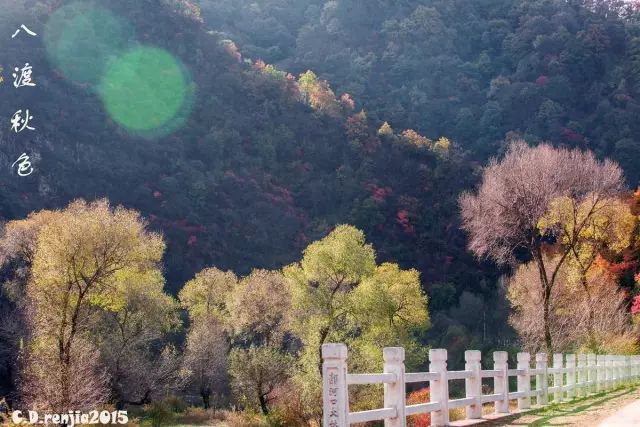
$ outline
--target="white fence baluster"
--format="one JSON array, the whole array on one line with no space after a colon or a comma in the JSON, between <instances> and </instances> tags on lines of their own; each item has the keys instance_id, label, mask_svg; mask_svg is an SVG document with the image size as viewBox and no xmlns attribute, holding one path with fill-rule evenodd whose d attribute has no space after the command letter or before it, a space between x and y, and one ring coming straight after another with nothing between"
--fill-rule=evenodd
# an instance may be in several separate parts
<instances>
[{"instance_id":1,"label":"white fence baluster","mask_svg":"<svg viewBox=\"0 0 640 427\"><path fill-rule=\"evenodd\" d=\"M596 355L591 353L587 355L587 364L588 368L587 381L588 381L587 394L595 393L596 389Z\"/></svg>"},{"instance_id":2,"label":"white fence baluster","mask_svg":"<svg viewBox=\"0 0 640 427\"><path fill-rule=\"evenodd\" d=\"M476 403L466 407L466 419L480 419L482 416L482 405L481 398L482 392L481 373L481 352L477 350L469 350L465 352L465 370L472 372L472 377L465 379L466 398L476 398Z\"/></svg>"},{"instance_id":3,"label":"white fence baluster","mask_svg":"<svg viewBox=\"0 0 640 427\"><path fill-rule=\"evenodd\" d=\"M495 413L499 414L502 413L509 413L509 404L508 395L509 391L508 372L508 353L503 351L498 351L493 353L494 365L494 370L502 372L502 375L498 377L494 377L494 393L503 395L502 399L495 402Z\"/></svg>"},{"instance_id":4,"label":"white fence baluster","mask_svg":"<svg viewBox=\"0 0 640 427\"><path fill-rule=\"evenodd\" d=\"M587 358L586 354L578 354L578 378L577 397L582 397L586 396L587 392L586 386L587 380Z\"/></svg>"},{"instance_id":5,"label":"white fence baluster","mask_svg":"<svg viewBox=\"0 0 640 427\"><path fill-rule=\"evenodd\" d=\"M566 366L568 370L567 374L567 399L573 399L576 395L576 361L575 354L566 354Z\"/></svg>"},{"instance_id":6,"label":"white fence baluster","mask_svg":"<svg viewBox=\"0 0 640 427\"><path fill-rule=\"evenodd\" d=\"M323 374L323 426L328 427L347 427L349 410L347 382L347 347L343 344L322 344Z\"/></svg>"},{"instance_id":7,"label":"white fence baluster","mask_svg":"<svg viewBox=\"0 0 640 427\"><path fill-rule=\"evenodd\" d=\"M606 355L597 355L597 392L601 392L606 390Z\"/></svg>"},{"instance_id":8,"label":"white fence baluster","mask_svg":"<svg viewBox=\"0 0 640 427\"><path fill-rule=\"evenodd\" d=\"M606 377L606 389L609 390L613 388L614 387L613 380L613 370L612 366L613 360L613 356L609 355L605 355Z\"/></svg>"},{"instance_id":9,"label":"white fence baluster","mask_svg":"<svg viewBox=\"0 0 640 427\"><path fill-rule=\"evenodd\" d=\"M563 389L562 391L564 374L560 371L553 374L554 386L555 390L554 395L554 401L557 402L563 400ZM563 360L564 358L562 353L557 353L553 355L553 369L563 369Z\"/></svg>"},{"instance_id":10,"label":"white fence baluster","mask_svg":"<svg viewBox=\"0 0 640 427\"><path fill-rule=\"evenodd\" d=\"M430 381L430 385L431 401L441 402L441 406L439 410L431 413L431 426L438 427L447 426L449 422L448 400L449 398L447 374L447 349L432 349L429 351L430 371L439 374L438 379Z\"/></svg>"},{"instance_id":11,"label":"white fence baluster","mask_svg":"<svg viewBox=\"0 0 640 427\"><path fill-rule=\"evenodd\" d=\"M548 389L547 358L547 353L536 353L536 369L541 369L542 373L536 375L536 390L538 391L537 400L537 405L546 405L548 402Z\"/></svg>"},{"instance_id":12,"label":"white fence baluster","mask_svg":"<svg viewBox=\"0 0 640 427\"><path fill-rule=\"evenodd\" d=\"M530 353L517 353L517 369L525 372L517 376L517 391L522 392L529 393L531 390L531 381L529 372L530 370ZM528 396L518 398L518 409L520 410L529 409L531 406L531 400L529 396Z\"/></svg>"},{"instance_id":13,"label":"white fence baluster","mask_svg":"<svg viewBox=\"0 0 640 427\"><path fill-rule=\"evenodd\" d=\"M384 383L384 408L396 408L398 415L394 418L387 418L384 422L385 427L406 427L406 421L405 411L406 405L406 389L404 376L405 374L405 368L404 364L405 354L404 348L398 347L389 347L383 349L384 366L384 373L390 373L395 375L396 381L392 383Z\"/></svg>"},{"instance_id":14,"label":"white fence baluster","mask_svg":"<svg viewBox=\"0 0 640 427\"><path fill-rule=\"evenodd\" d=\"M625 365L625 384L627 385L629 384L630 372L630 360L629 356L623 356L623 358Z\"/></svg>"}]
</instances>

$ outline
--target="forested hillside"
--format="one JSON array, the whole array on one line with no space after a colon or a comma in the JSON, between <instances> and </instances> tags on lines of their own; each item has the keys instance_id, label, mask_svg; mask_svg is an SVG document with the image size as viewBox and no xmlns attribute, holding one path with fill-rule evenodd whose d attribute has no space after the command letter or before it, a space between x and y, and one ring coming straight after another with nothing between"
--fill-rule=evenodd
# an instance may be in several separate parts
<instances>
[{"instance_id":1,"label":"forested hillside","mask_svg":"<svg viewBox=\"0 0 640 427\"><path fill-rule=\"evenodd\" d=\"M200 0L206 26L235 40L241 50L252 56L280 64L295 73L311 68L341 91L349 92L378 124L387 121L394 127L412 127L421 132L447 135L482 159L499 151L506 134L516 132L530 141L545 141L592 149L602 156L610 156L622 164L631 183L635 185L639 178L638 97L640 90L639 36L635 2L614 0L490 0L475 2L453 0L304 0L230 1Z\"/></svg>"},{"instance_id":2,"label":"forested hillside","mask_svg":"<svg viewBox=\"0 0 640 427\"><path fill-rule=\"evenodd\" d=\"M434 268L434 276L445 275L440 266L447 255L442 247L458 233L449 213L455 208L455 196L465 183L451 182L450 176L471 177L459 151L440 158L426 145L421 147L407 138L378 138L369 121L348 104L337 99L321 99L315 110L295 80L243 62L231 44L207 32L197 15L189 15L186 2L171 2L159 9L152 0L131 7L128 2L114 2L109 6L115 14L127 17L134 36L121 42L158 45L179 57L193 80L193 100L186 124L165 137L135 137L110 120L90 82L67 79L46 54L44 46L30 41L3 44L2 58L8 61L30 61L39 84L37 91L21 92L3 84L2 111L9 118L18 101L37 113L38 133L26 147L38 152L37 174L21 180L9 175L9 167L25 136L3 133L6 172L2 180L2 211L5 219L19 217L37 208L61 206L73 198L108 196L112 201L141 209L154 227L164 230L172 246L167 259L170 280L174 290L196 270L211 263L244 272L255 266L281 266L315 237L323 235L338 222L355 222L377 236L388 256ZM39 2L24 13L21 7L3 17L3 28L10 28L10 23L38 19L43 26L52 3ZM417 261L425 255L401 248L421 238L437 262ZM77 68L89 66L90 58L79 58ZM153 9L154 20L148 18L148 9Z\"/></svg>"},{"instance_id":3,"label":"forested hillside","mask_svg":"<svg viewBox=\"0 0 640 427\"><path fill-rule=\"evenodd\" d=\"M421 270L423 286L432 294L432 308L443 313L456 305L464 289L474 292L463 297L471 305L495 298L494 274L490 269L486 275L465 248L465 237L458 227L457 194L474 183L473 158L446 138L449 134L427 128L419 119L403 127L383 128L362 109L362 102L329 87L333 83L315 78L313 73L290 75L258 60L249 61L226 37L206 31L211 25L189 1L144 1L132 3L119 0L101 6L93 22L74 24L74 34L60 34L48 28L50 13L69 3L71 7L54 16L58 27L89 9L72 2L28 2L12 4L0 18L3 32L13 33L15 23L26 22L42 30L40 39L17 38L0 46L6 81L0 88L0 112L8 119L17 108L31 108L38 129L27 136L2 130L1 210L3 219L21 218L33 210L64 207L71 199L108 197L111 202L140 210L153 228L164 233L168 246L164 261L168 290L175 294L195 272L212 265L245 274L254 268L279 268L294 260L308 243L327 234L336 224L349 223L359 227L376 246L379 259ZM107 62L110 51L144 44L165 49L182 62L189 80L190 101L181 113L187 119L162 135L134 134L115 121L101 102L96 62ZM37 86L31 91L13 89L9 70L26 62L32 63ZM19 153L29 150L37 172L27 178L18 178L10 167ZM489 315L481 325L465 321L477 337L495 321ZM66 38L86 41L77 48L65 48ZM139 77L153 76L153 69L143 69ZM412 126L424 128L423 135L411 130ZM105 56L94 58L96 50ZM437 333L446 335L446 326Z\"/></svg>"},{"instance_id":4,"label":"forested hillside","mask_svg":"<svg viewBox=\"0 0 640 427\"><path fill-rule=\"evenodd\" d=\"M451 366L458 366L466 348L513 350L518 344L539 348L545 340L524 335L533 316L513 317L509 327L510 307L539 312L528 293L535 265L561 270L559 318L534 319L539 329L567 348L584 345L585 330L600 345L594 319L621 320L604 332L624 330L622 342L635 349L628 315L638 263L637 215L640 193L630 196L640 177L640 23L634 2L595 0L168 0L108 1L21 0L0 2L0 119L7 123L0 127L0 315L0 375L0 395L18 395L46 378L18 378L18 373L49 364L53 339L66 339L77 360L58 347L66 369L101 357L89 370L107 369L111 380L95 376L95 389L107 390L87 401L139 405L170 393L199 393L205 406L244 405L267 414L273 398L304 390L303 408L289 409L307 420L316 416L318 346L329 339L345 341L362 356L362 367L375 366L374 352L391 341L408 346L408 363L421 366L428 345L449 348ZM114 242L114 253L124 252L125 272L121 275L96 267L96 280L84 280L90 299L74 301L86 315L81 338L65 336L66 321L48 304L50 287L64 301L64 269L84 271L69 254L77 249L89 265L113 262L93 255ZM579 276L586 289L594 283L615 299L598 313L569 282L573 266L589 259ZM586 230L570 243L557 237L560 226L573 227L565 212L587 210L587 218L600 234L595 238ZM142 325L131 341L113 334L113 323L131 308ZM580 329L553 331L578 299L586 308ZM403 299L406 292L415 306L396 306L399 326L379 321L378 311ZM9 122L17 109L31 110L33 131L16 133ZM12 72L32 65L35 87L15 89ZM12 164L23 151L29 153L35 173L18 177ZM274 388L243 376L249 365L273 375ZM608 209L593 216L583 200L600 193ZM21 24L27 24L38 36L9 38ZM529 202L535 217L508 223ZM510 197L527 183L526 193L545 202ZM333 304L349 310L334 318ZM505 154L502 167L488 160ZM351 278L346 286L333 269ZM525 182L539 172L546 180ZM636 298L633 314L640 314L640 298ZM560 249L575 255L554 258ZM202 305L205 294L219 299ZM622 167L600 162L610 157ZM122 355L112 350L122 339ZM215 359L222 365L197 366Z\"/></svg>"}]
</instances>

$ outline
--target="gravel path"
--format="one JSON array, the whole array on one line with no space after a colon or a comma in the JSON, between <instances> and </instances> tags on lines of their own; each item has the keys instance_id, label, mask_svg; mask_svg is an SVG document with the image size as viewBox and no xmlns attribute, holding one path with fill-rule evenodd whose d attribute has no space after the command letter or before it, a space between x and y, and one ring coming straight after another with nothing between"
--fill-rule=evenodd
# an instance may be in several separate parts
<instances>
[{"instance_id":1,"label":"gravel path","mask_svg":"<svg viewBox=\"0 0 640 427\"><path fill-rule=\"evenodd\" d=\"M640 426L640 400L637 400L624 407L619 411L603 420L597 427L625 427Z\"/></svg>"}]
</instances>

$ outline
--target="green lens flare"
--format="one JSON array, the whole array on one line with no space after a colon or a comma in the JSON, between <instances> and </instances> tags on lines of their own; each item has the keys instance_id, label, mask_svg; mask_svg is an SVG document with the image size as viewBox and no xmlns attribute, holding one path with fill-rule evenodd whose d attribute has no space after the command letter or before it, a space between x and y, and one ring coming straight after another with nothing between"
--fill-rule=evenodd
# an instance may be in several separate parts
<instances>
[{"instance_id":1,"label":"green lens flare","mask_svg":"<svg viewBox=\"0 0 640 427\"><path fill-rule=\"evenodd\" d=\"M191 88L181 64L169 53L161 49L148 47L139 47L125 53L110 63L101 82L101 95L106 109L114 121L128 130L141 133L150 132L176 126L176 120L181 121L187 116L188 102Z\"/></svg>"},{"instance_id":2,"label":"green lens flare","mask_svg":"<svg viewBox=\"0 0 640 427\"><path fill-rule=\"evenodd\" d=\"M108 61L132 44L135 36L132 26L106 9L95 5L95 2L74 2L57 9L51 16L47 22L44 33L44 43L50 59L65 77L77 83L95 85L99 83Z\"/></svg>"}]
</instances>

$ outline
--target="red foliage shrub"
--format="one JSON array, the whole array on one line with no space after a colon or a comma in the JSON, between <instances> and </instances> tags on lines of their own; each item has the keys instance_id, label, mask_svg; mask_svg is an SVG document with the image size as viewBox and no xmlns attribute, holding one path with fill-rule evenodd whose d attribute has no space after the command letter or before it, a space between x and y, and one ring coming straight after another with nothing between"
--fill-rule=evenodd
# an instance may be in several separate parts
<instances>
[{"instance_id":1,"label":"red foliage shrub","mask_svg":"<svg viewBox=\"0 0 640 427\"><path fill-rule=\"evenodd\" d=\"M536 80L536 84L540 86L542 86L546 85L548 81L548 77L545 75L540 75Z\"/></svg>"},{"instance_id":2,"label":"red foliage shrub","mask_svg":"<svg viewBox=\"0 0 640 427\"><path fill-rule=\"evenodd\" d=\"M631 312L633 315L640 314L640 295L633 297L633 300L631 308Z\"/></svg>"},{"instance_id":3,"label":"red foliage shrub","mask_svg":"<svg viewBox=\"0 0 640 427\"><path fill-rule=\"evenodd\" d=\"M407 405L426 403L430 401L430 393L428 388L423 388L409 394L407 398ZM414 415L407 417L407 427L427 427L431 425L430 413L424 414Z\"/></svg>"},{"instance_id":4,"label":"red foliage shrub","mask_svg":"<svg viewBox=\"0 0 640 427\"><path fill-rule=\"evenodd\" d=\"M348 93L344 93L341 97L341 99L342 103L352 110L355 108L355 103L354 101Z\"/></svg>"},{"instance_id":5,"label":"red foliage shrub","mask_svg":"<svg viewBox=\"0 0 640 427\"><path fill-rule=\"evenodd\" d=\"M415 228L410 222L409 215L409 211L405 210L407 209L403 209L399 211L398 212L396 221L400 224L406 234L415 234Z\"/></svg>"},{"instance_id":6,"label":"red foliage shrub","mask_svg":"<svg viewBox=\"0 0 640 427\"><path fill-rule=\"evenodd\" d=\"M385 201L388 196L392 194L392 189L389 187L379 187L375 185L373 185L371 189L372 194L372 198L378 203L381 203Z\"/></svg>"},{"instance_id":7,"label":"red foliage shrub","mask_svg":"<svg viewBox=\"0 0 640 427\"><path fill-rule=\"evenodd\" d=\"M561 134L562 138L569 142L574 142L574 143L583 141L584 137L583 135L579 133L572 129L565 127L561 129Z\"/></svg>"}]
</instances>

